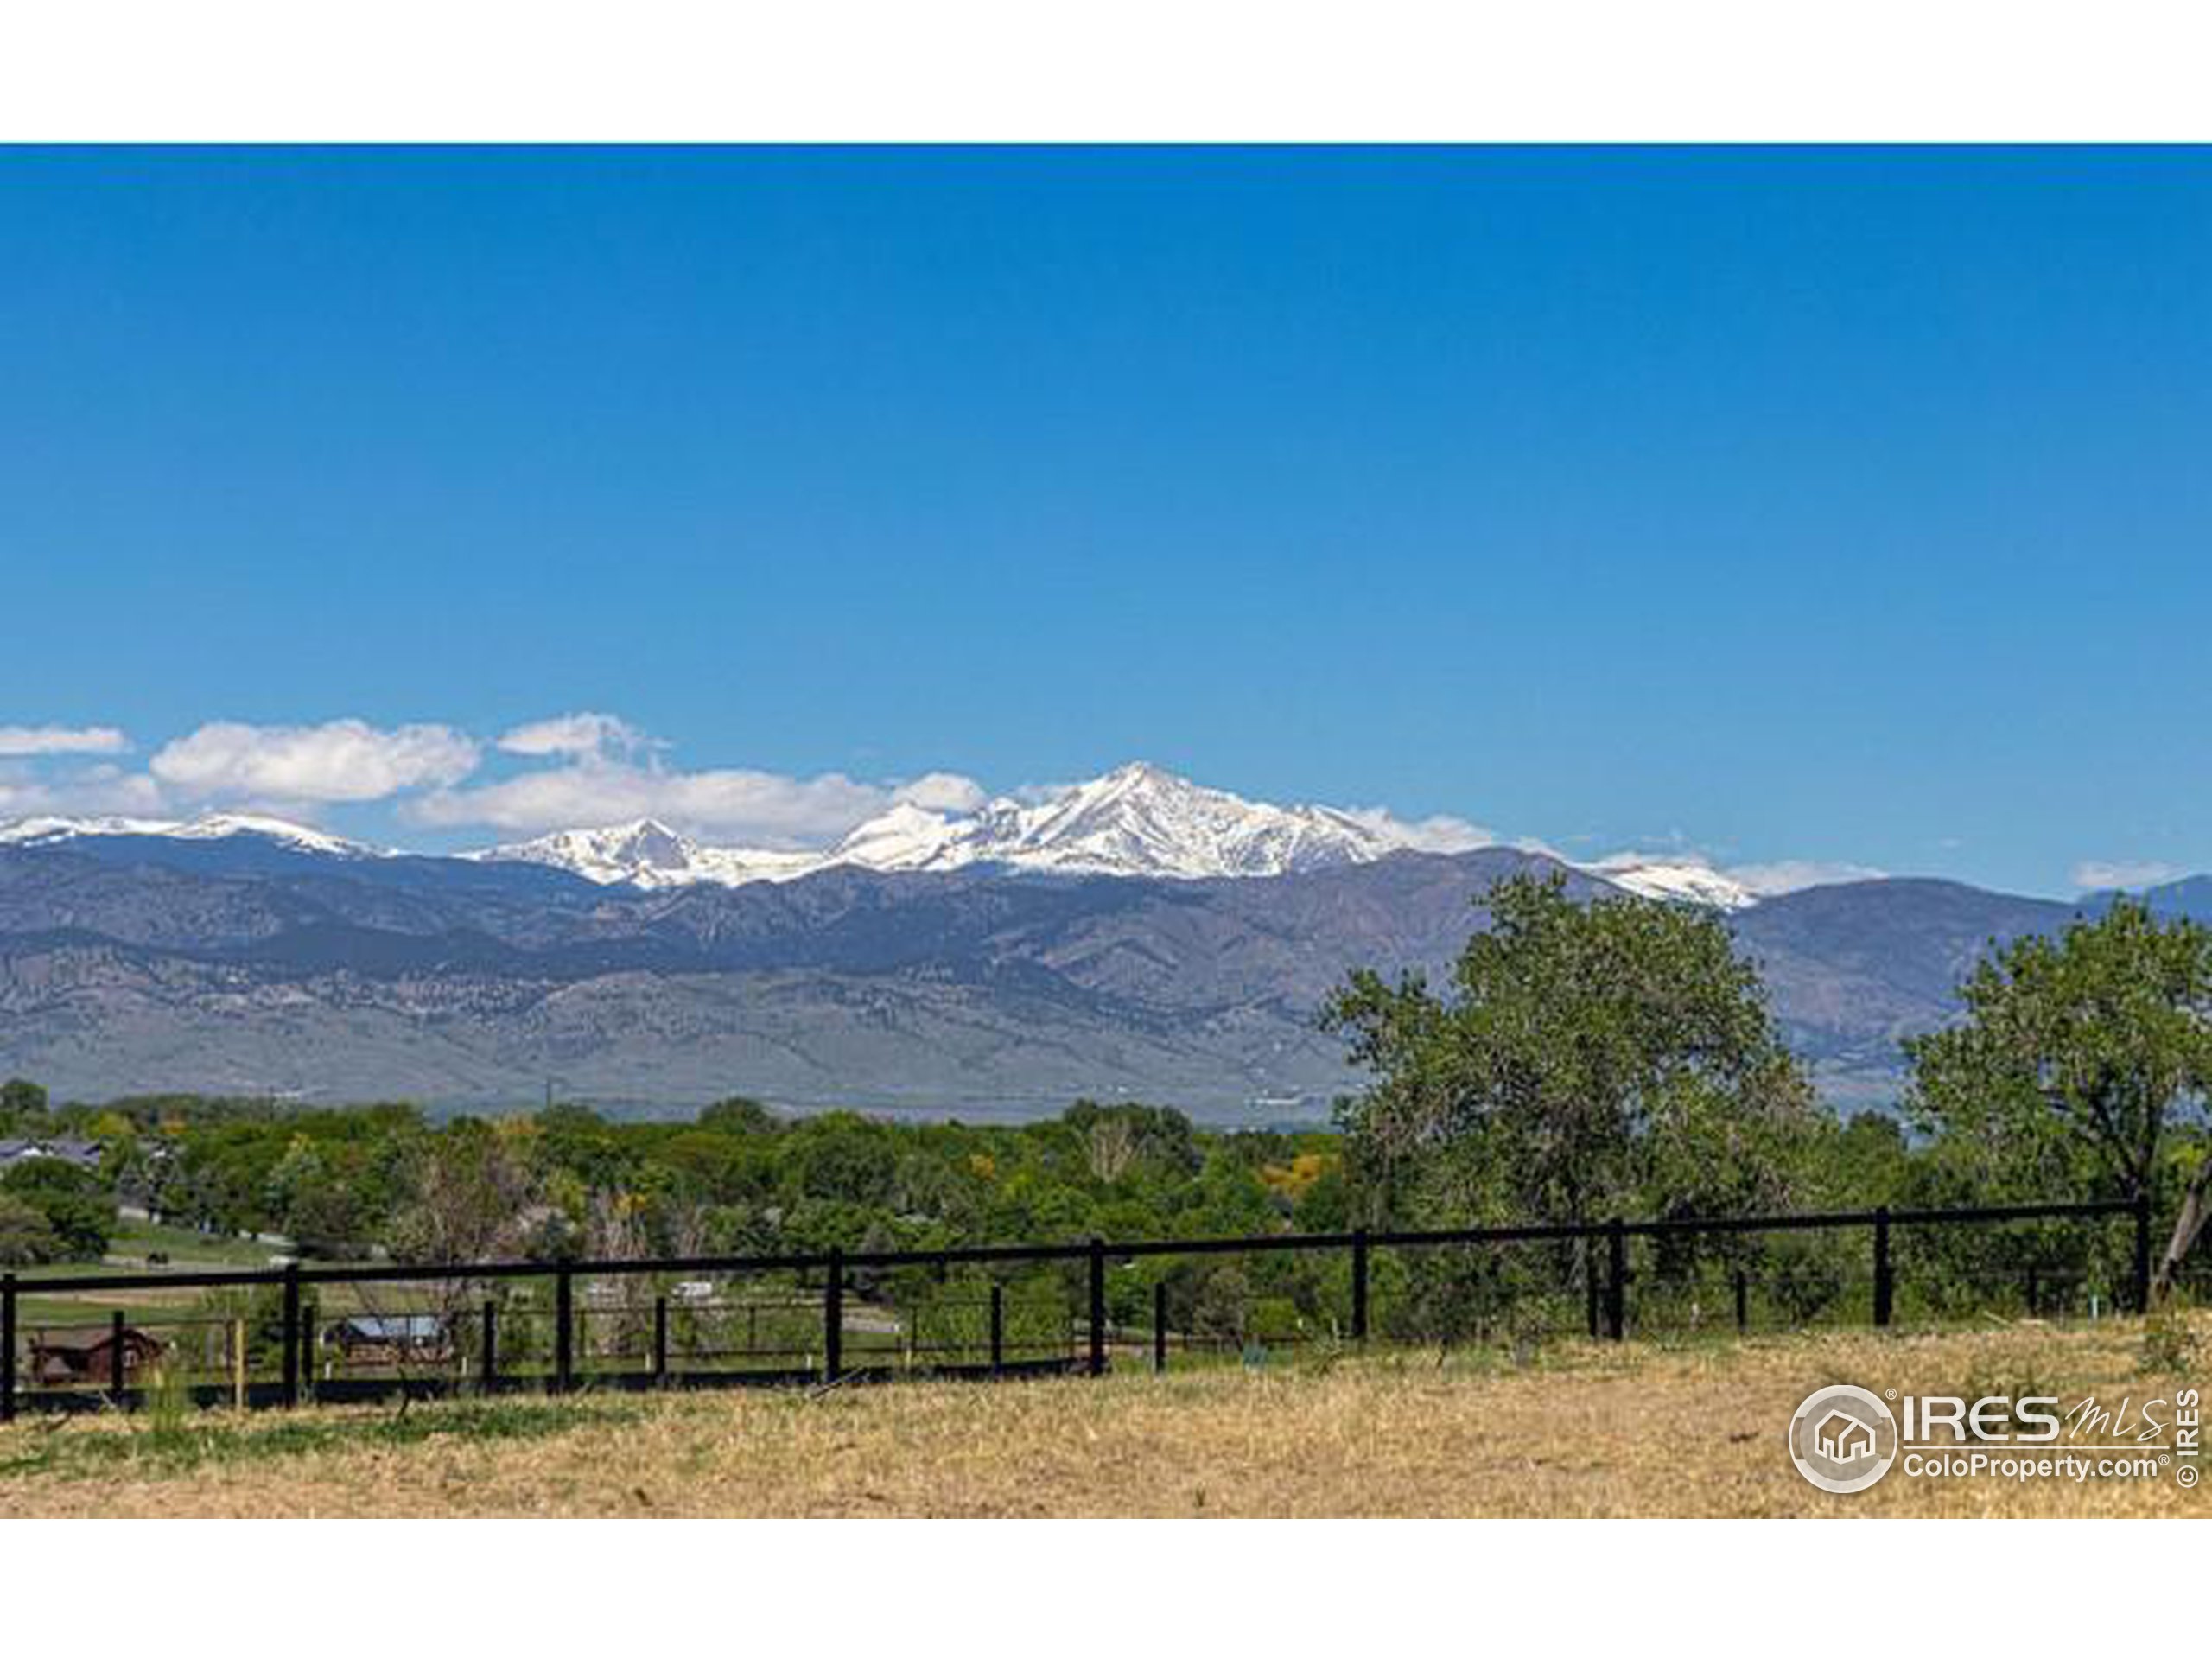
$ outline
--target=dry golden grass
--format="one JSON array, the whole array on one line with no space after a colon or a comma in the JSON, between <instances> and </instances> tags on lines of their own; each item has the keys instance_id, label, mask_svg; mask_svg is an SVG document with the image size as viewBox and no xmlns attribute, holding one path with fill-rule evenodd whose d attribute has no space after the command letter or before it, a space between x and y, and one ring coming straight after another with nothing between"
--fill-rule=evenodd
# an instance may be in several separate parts
<instances>
[{"instance_id":1,"label":"dry golden grass","mask_svg":"<svg viewBox=\"0 0 2212 1659\"><path fill-rule=\"evenodd\" d=\"M2139 1328L2113 1322L2089 1332L2023 1328L1969 1335L1802 1337L1676 1350L1574 1344L1518 1367L1494 1357L1392 1354L1317 1365L1001 1383L918 1382L806 1395L746 1391L414 1408L397 1441L391 1409L324 1409L170 1427L163 1451L144 1421L26 1422L0 1433L0 1516L1499 1516L2198 1515L2202 1494L2159 1481L1908 1480L1900 1470L1856 1497L1824 1495L1796 1475L1783 1446L1790 1411L1814 1388L1836 1380L1925 1394L2007 1389L2111 1400L2171 1395L2176 1382L2138 1376Z\"/></svg>"}]
</instances>

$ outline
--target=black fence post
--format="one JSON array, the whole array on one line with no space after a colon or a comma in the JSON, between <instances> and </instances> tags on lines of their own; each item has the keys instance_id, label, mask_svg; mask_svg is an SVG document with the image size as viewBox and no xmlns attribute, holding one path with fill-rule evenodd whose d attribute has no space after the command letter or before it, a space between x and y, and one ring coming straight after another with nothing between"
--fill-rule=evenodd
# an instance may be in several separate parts
<instances>
[{"instance_id":1,"label":"black fence post","mask_svg":"<svg viewBox=\"0 0 2212 1659\"><path fill-rule=\"evenodd\" d=\"M1103 1375L1106 1368L1105 1272L1104 1243L1095 1235L1089 1246L1088 1299L1089 1333L1088 1374L1095 1377Z\"/></svg>"},{"instance_id":2,"label":"black fence post","mask_svg":"<svg viewBox=\"0 0 2212 1659\"><path fill-rule=\"evenodd\" d=\"M1594 1342L1600 1335L1600 1294L1598 1263L1593 1237L1586 1236L1583 1237L1587 1334Z\"/></svg>"},{"instance_id":3,"label":"black fence post","mask_svg":"<svg viewBox=\"0 0 2212 1659\"><path fill-rule=\"evenodd\" d=\"M556 1269L556 1281L554 1393L566 1394L572 1389L574 1370L573 1330L573 1278L570 1270L563 1265Z\"/></svg>"},{"instance_id":4,"label":"black fence post","mask_svg":"<svg viewBox=\"0 0 2212 1659\"><path fill-rule=\"evenodd\" d=\"M487 1395L496 1391L498 1372L497 1343L497 1309L495 1300L486 1298L481 1308L480 1357L480 1389Z\"/></svg>"},{"instance_id":5,"label":"black fence post","mask_svg":"<svg viewBox=\"0 0 2212 1659\"><path fill-rule=\"evenodd\" d=\"M301 1319L301 1300L298 1263L293 1262L285 1267L282 1298L283 1307L281 1395L283 1404L287 1407L297 1406L299 1399L299 1332Z\"/></svg>"},{"instance_id":6,"label":"black fence post","mask_svg":"<svg viewBox=\"0 0 2212 1659\"><path fill-rule=\"evenodd\" d=\"M669 1379L669 1355L668 1300L666 1295L658 1295L655 1301L653 1338L653 1376L658 1383L664 1385Z\"/></svg>"},{"instance_id":7,"label":"black fence post","mask_svg":"<svg viewBox=\"0 0 2212 1659\"><path fill-rule=\"evenodd\" d=\"M16 1281L15 1274L0 1274L0 1422L12 1421L16 1414L17 1314Z\"/></svg>"},{"instance_id":8,"label":"black fence post","mask_svg":"<svg viewBox=\"0 0 2212 1659\"><path fill-rule=\"evenodd\" d=\"M1166 1283L1163 1280L1155 1281L1154 1288L1153 1327L1153 1359L1154 1373L1164 1373L1167 1367Z\"/></svg>"},{"instance_id":9,"label":"black fence post","mask_svg":"<svg viewBox=\"0 0 2212 1659\"><path fill-rule=\"evenodd\" d=\"M2138 1192L2133 1199L2133 1306L2138 1314L2148 1314L2151 1307L2151 1199L2149 1191Z\"/></svg>"},{"instance_id":10,"label":"black fence post","mask_svg":"<svg viewBox=\"0 0 2212 1659\"><path fill-rule=\"evenodd\" d=\"M1886 1205L1877 1208L1874 1224L1874 1324L1878 1328L1886 1328L1891 1322L1894 1288L1890 1225L1890 1211Z\"/></svg>"},{"instance_id":11,"label":"black fence post","mask_svg":"<svg viewBox=\"0 0 2212 1659\"><path fill-rule=\"evenodd\" d=\"M1608 1338L1616 1342L1624 1340L1625 1332L1625 1287L1627 1269L1625 1227L1622 1218L1616 1217L1607 1224L1610 1277L1606 1295L1606 1323Z\"/></svg>"},{"instance_id":12,"label":"black fence post","mask_svg":"<svg viewBox=\"0 0 2212 1659\"><path fill-rule=\"evenodd\" d=\"M1356 1230L1352 1248L1351 1276L1351 1337L1355 1342L1365 1343L1369 1334L1369 1243L1367 1228L1363 1226Z\"/></svg>"},{"instance_id":13,"label":"black fence post","mask_svg":"<svg viewBox=\"0 0 2212 1659\"><path fill-rule=\"evenodd\" d=\"M824 1347L823 1381L834 1383L842 1373L843 1286L844 1274L842 1251L835 1248L830 1252L824 1300Z\"/></svg>"},{"instance_id":14,"label":"black fence post","mask_svg":"<svg viewBox=\"0 0 2212 1659\"><path fill-rule=\"evenodd\" d=\"M990 1287L989 1300L989 1367L995 1376L1002 1370L1004 1357L1003 1287L995 1281Z\"/></svg>"},{"instance_id":15,"label":"black fence post","mask_svg":"<svg viewBox=\"0 0 2212 1659\"><path fill-rule=\"evenodd\" d=\"M111 1401L118 1408L123 1405L127 1379L126 1360L125 1318L124 1311L118 1307L111 1313L110 1338L110 1379Z\"/></svg>"},{"instance_id":16,"label":"black fence post","mask_svg":"<svg viewBox=\"0 0 2212 1659\"><path fill-rule=\"evenodd\" d=\"M319 1301L310 1300L303 1302L301 1334L302 1351L300 1366L303 1397L312 1402L315 1390L315 1358L320 1314Z\"/></svg>"},{"instance_id":17,"label":"black fence post","mask_svg":"<svg viewBox=\"0 0 2212 1659\"><path fill-rule=\"evenodd\" d=\"M1745 1333L1748 1327L1748 1295L1747 1274L1739 1267L1735 1272L1733 1284L1735 1319L1738 1335Z\"/></svg>"}]
</instances>

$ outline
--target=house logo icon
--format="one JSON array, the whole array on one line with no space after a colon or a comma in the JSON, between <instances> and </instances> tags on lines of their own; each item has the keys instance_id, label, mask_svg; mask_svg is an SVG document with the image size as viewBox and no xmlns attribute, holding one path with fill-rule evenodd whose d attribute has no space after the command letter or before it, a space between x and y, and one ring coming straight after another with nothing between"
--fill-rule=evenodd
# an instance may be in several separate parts
<instances>
[{"instance_id":1,"label":"house logo icon","mask_svg":"<svg viewBox=\"0 0 2212 1659\"><path fill-rule=\"evenodd\" d=\"M1789 1425L1788 1442L1791 1458L1801 1474L1822 1491L1840 1494L1860 1491L1878 1482L1894 1463L1898 1449L1898 1426L1887 1403L1873 1392L1848 1383L1819 1389L1798 1406Z\"/></svg>"},{"instance_id":2,"label":"house logo icon","mask_svg":"<svg viewBox=\"0 0 2212 1659\"><path fill-rule=\"evenodd\" d=\"M1872 1427L1839 1408L1834 1408L1814 1428L1815 1450L1838 1464L1851 1464L1874 1454L1875 1438Z\"/></svg>"}]
</instances>

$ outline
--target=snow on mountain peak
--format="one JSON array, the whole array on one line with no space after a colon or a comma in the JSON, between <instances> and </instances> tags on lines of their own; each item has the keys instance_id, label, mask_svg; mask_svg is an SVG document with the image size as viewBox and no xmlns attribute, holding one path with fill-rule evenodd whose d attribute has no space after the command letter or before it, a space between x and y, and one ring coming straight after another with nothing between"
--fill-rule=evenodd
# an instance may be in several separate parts
<instances>
[{"instance_id":1,"label":"snow on mountain peak","mask_svg":"<svg viewBox=\"0 0 2212 1659\"><path fill-rule=\"evenodd\" d=\"M1188 879L1273 874L1331 865L1368 861L1409 845L1406 840L1325 808L1253 803L1138 761L1014 815L995 846L978 847L976 856L1025 867L1094 873L1160 875Z\"/></svg>"},{"instance_id":2,"label":"snow on mountain peak","mask_svg":"<svg viewBox=\"0 0 2212 1659\"><path fill-rule=\"evenodd\" d=\"M0 824L0 844L37 845L63 842L82 836L160 835L174 833L180 826L172 821L140 819L120 817L77 817L38 815Z\"/></svg>"},{"instance_id":3,"label":"snow on mountain peak","mask_svg":"<svg viewBox=\"0 0 2212 1659\"><path fill-rule=\"evenodd\" d=\"M371 855L378 850L367 845L281 819L262 816L232 813L213 813L178 825L165 833L183 840L221 839L238 836L254 836L285 843L301 849L345 856Z\"/></svg>"},{"instance_id":4,"label":"snow on mountain peak","mask_svg":"<svg viewBox=\"0 0 2212 1659\"><path fill-rule=\"evenodd\" d=\"M475 861L525 862L558 868L602 885L625 883L649 888L664 888L709 881L735 886L750 880L788 879L819 866L818 855L703 846L656 820L646 818L594 829L558 830L526 841L461 855Z\"/></svg>"},{"instance_id":5,"label":"snow on mountain peak","mask_svg":"<svg viewBox=\"0 0 2212 1659\"><path fill-rule=\"evenodd\" d=\"M195 841L216 840L244 836L262 838L305 851L344 857L379 856L380 849L306 826L269 817L238 813L209 813L190 820L160 820L115 817L37 817L0 825L0 844L51 845L84 837L142 836Z\"/></svg>"},{"instance_id":6,"label":"snow on mountain peak","mask_svg":"<svg viewBox=\"0 0 2212 1659\"><path fill-rule=\"evenodd\" d=\"M781 881L837 867L903 872L988 868L1031 872L1192 880L1270 875L1372 861L1396 852L1437 849L1433 828L1404 823L1384 812L1254 802L1140 760L1027 799L1001 796L964 811L897 801L823 851L790 851L703 845L653 820L551 834L466 856L552 864L597 882L669 887L696 882ZM1578 867L1633 894L1737 911L1748 907L1770 890L1688 854L1623 853Z\"/></svg>"},{"instance_id":7,"label":"snow on mountain peak","mask_svg":"<svg viewBox=\"0 0 2212 1659\"><path fill-rule=\"evenodd\" d=\"M594 880L664 887L702 880L732 883L788 879L839 865L890 871L946 870L985 865L1030 871L1192 879L1270 874L1372 860L1411 845L1409 838L1332 809L1261 804L1203 786L1140 760L1031 803L1001 797L966 812L938 810L901 801L857 826L826 852L800 853L703 846L650 822L560 832L469 855L554 864Z\"/></svg>"},{"instance_id":8,"label":"snow on mountain peak","mask_svg":"<svg viewBox=\"0 0 2212 1659\"><path fill-rule=\"evenodd\" d=\"M940 862L969 830L969 820L963 817L901 802L850 830L824 858L824 863L850 863L876 869L905 870L950 867Z\"/></svg>"},{"instance_id":9,"label":"snow on mountain peak","mask_svg":"<svg viewBox=\"0 0 2212 1659\"><path fill-rule=\"evenodd\" d=\"M1698 858L1680 855L1657 856L1624 852L1580 867L1584 870L1639 897L1690 902L1732 912L1745 909L1758 902L1759 894L1744 883Z\"/></svg>"},{"instance_id":10,"label":"snow on mountain peak","mask_svg":"<svg viewBox=\"0 0 2212 1659\"><path fill-rule=\"evenodd\" d=\"M1408 824L1378 809L1356 810L1254 802L1136 760L1089 780L1018 798L1000 796L965 810L899 799L826 849L794 850L705 844L650 817L596 828L563 830L459 855L474 861L530 862L563 869L596 883L653 888L790 880L838 866L888 872L943 872L974 867L1040 873L1187 880L1267 876L1372 861L1401 851L1471 851L1482 833L1450 820L1454 835L1440 839L1431 824ZM1856 865L1788 864L1718 868L1698 854L1622 852L1575 867L1634 895L1738 911L1800 887L1881 874ZM166 837L192 842L253 836L300 851L346 858L393 856L391 852L272 817L214 811L190 820L45 816L0 823L0 845L44 846L89 836Z\"/></svg>"}]
</instances>

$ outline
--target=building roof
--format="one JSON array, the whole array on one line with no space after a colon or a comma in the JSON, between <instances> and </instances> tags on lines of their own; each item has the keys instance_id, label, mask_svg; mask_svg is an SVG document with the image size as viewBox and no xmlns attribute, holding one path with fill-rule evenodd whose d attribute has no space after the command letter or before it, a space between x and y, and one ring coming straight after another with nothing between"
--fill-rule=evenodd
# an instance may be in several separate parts
<instances>
[{"instance_id":1,"label":"building roof","mask_svg":"<svg viewBox=\"0 0 2212 1659\"><path fill-rule=\"evenodd\" d=\"M101 1149L96 1143L72 1137L41 1138L17 1137L0 1141L0 1164L10 1164L31 1159L52 1157L80 1167L97 1167L101 1159Z\"/></svg>"},{"instance_id":2,"label":"building roof","mask_svg":"<svg viewBox=\"0 0 2212 1659\"><path fill-rule=\"evenodd\" d=\"M414 1314L394 1316L351 1316L341 1322L340 1332L363 1340L382 1342L416 1342L438 1339L445 1336L445 1321L433 1314Z\"/></svg>"},{"instance_id":3,"label":"building roof","mask_svg":"<svg viewBox=\"0 0 2212 1659\"><path fill-rule=\"evenodd\" d=\"M37 1351L80 1353L94 1351L109 1344L113 1332L108 1326L96 1327L76 1327L54 1332L33 1332L30 1344ZM156 1344L158 1339L144 1330L127 1325L123 1332L125 1342Z\"/></svg>"}]
</instances>

